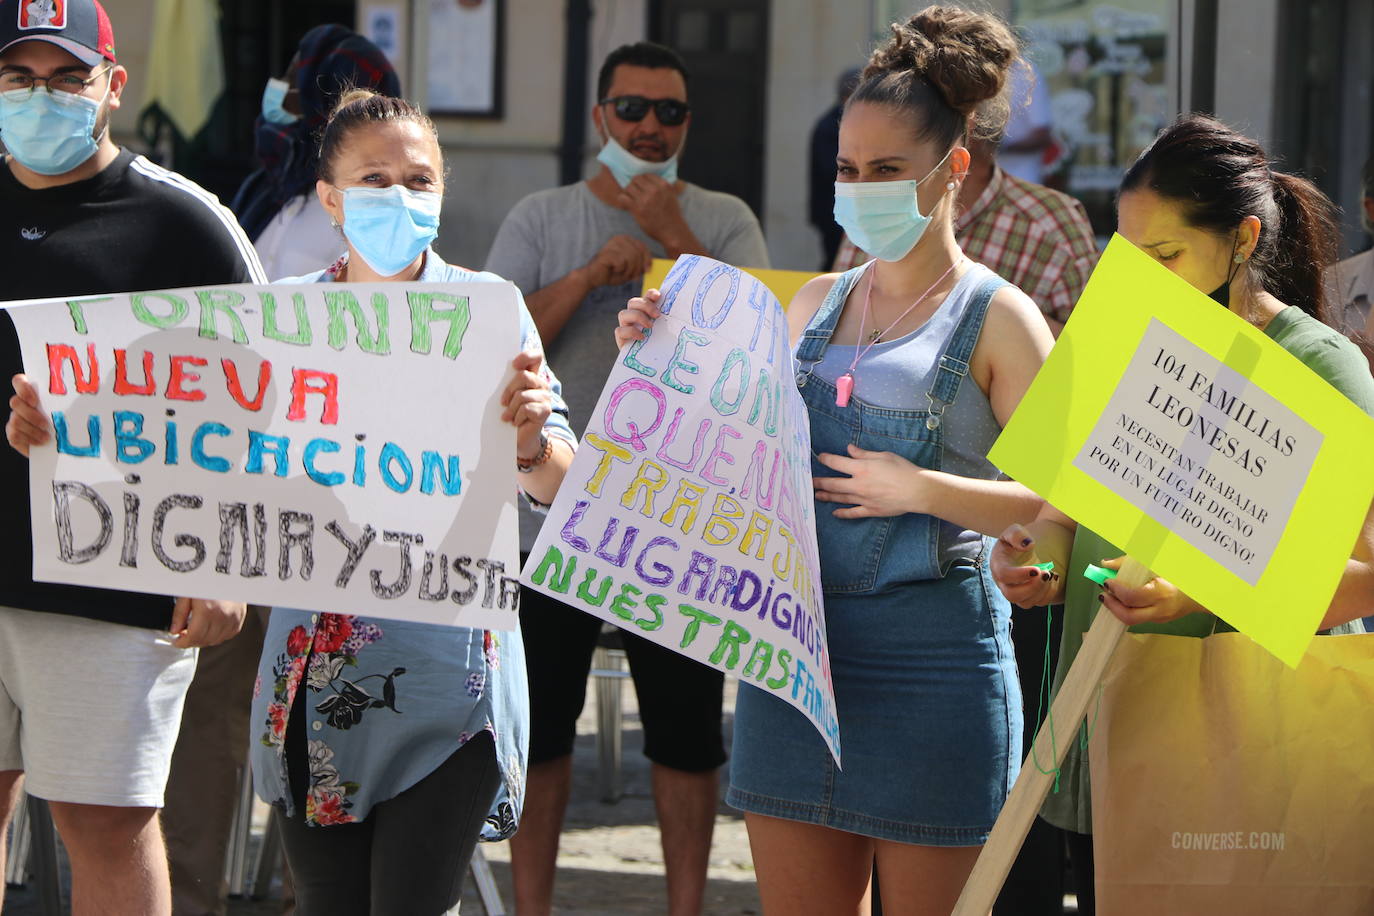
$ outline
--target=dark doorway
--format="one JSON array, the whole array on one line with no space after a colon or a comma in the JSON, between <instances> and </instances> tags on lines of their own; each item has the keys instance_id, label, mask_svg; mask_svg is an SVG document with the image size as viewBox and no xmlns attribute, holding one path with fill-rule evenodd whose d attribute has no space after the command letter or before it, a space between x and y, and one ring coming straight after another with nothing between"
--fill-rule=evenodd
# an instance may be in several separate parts
<instances>
[{"instance_id":1,"label":"dark doorway","mask_svg":"<svg viewBox=\"0 0 1374 916\"><path fill-rule=\"evenodd\" d=\"M221 0L221 31L224 60L225 91L215 106L209 122L199 135L186 141L177 138L171 141L171 166L218 195L227 204L244 178L256 167L254 152L254 121L260 112L263 88L268 77L283 74L303 34L317 24L338 23L353 29L356 19L355 0L292 0L288 3L273 0ZM141 129L147 139L159 127L145 122Z\"/></svg>"},{"instance_id":2,"label":"dark doorway","mask_svg":"<svg viewBox=\"0 0 1374 916\"><path fill-rule=\"evenodd\" d=\"M674 48L682 55L691 74L690 99L693 110L691 132L681 163L682 177L706 188L731 193L745 200L758 216L762 214L769 5L768 0L650 0L650 39Z\"/></svg>"},{"instance_id":3,"label":"dark doorway","mask_svg":"<svg viewBox=\"0 0 1374 916\"><path fill-rule=\"evenodd\" d=\"M1312 180L1343 209L1344 255L1368 248L1371 240L1360 216L1364 164L1374 151L1374 122L1368 102L1374 82L1374 65L1368 53L1368 39L1374 32L1374 6L1367 0L1283 0L1280 7L1278 56L1275 65L1276 80L1275 118L1270 147L1286 171L1295 171Z\"/></svg>"},{"instance_id":4,"label":"dark doorway","mask_svg":"<svg viewBox=\"0 0 1374 916\"><path fill-rule=\"evenodd\" d=\"M1285 170L1299 172L1312 179L1329 196L1338 201L1342 198L1337 184L1341 169L1341 118L1332 116L1332 112L1347 112L1354 117L1356 100L1346 98L1344 48L1341 39L1345 29L1346 0L1287 0L1280 8L1280 36L1278 69L1281 74L1275 106L1275 129L1270 151L1285 162Z\"/></svg>"}]
</instances>

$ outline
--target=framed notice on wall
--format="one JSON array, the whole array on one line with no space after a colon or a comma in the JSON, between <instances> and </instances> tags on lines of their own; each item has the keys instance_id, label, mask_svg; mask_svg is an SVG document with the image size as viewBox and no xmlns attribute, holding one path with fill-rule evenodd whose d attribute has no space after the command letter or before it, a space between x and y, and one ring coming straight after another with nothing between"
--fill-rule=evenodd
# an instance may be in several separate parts
<instances>
[{"instance_id":1,"label":"framed notice on wall","mask_svg":"<svg viewBox=\"0 0 1374 916\"><path fill-rule=\"evenodd\" d=\"M405 19L400 3L363 3L360 8L358 19L360 31L384 53L398 73L406 74L405 46L407 38L404 25Z\"/></svg>"},{"instance_id":2,"label":"framed notice on wall","mask_svg":"<svg viewBox=\"0 0 1374 916\"><path fill-rule=\"evenodd\" d=\"M428 63L426 71L429 109L434 114L480 117L500 117L502 113L502 85L504 0L428 0Z\"/></svg>"}]
</instances>

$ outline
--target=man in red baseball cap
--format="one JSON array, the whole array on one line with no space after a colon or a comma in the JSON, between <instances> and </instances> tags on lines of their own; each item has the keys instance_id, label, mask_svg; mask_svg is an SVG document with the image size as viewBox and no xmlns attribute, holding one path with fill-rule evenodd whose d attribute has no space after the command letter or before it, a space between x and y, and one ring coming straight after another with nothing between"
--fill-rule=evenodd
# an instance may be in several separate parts
<instances>
[{"instance_id":1,"label":"man in red baseball cap","mask_svg":"<svg viewBox=\"0 0 1374 916\"><path fill-rule=\"evenodd\" d=\"M117 106L128 75L116 60L113 30L104 9L94 0L3 0L0 4L0 59L8 62L0 81L0 140L11 158L28 171L44 176L63 175L82 165L84 178L111 163L118 149L108 139L109 112ZM52 71L46 78L28 64L50 63Z\"/></svg>"},{"instance_id":2,"label":"man in red baseball cap","mask_svg":"<svg viewBox=\"0 0 1374 916\"><path fill-rule=\"evenodd\" d=\"M0 379L13 378L15 392L5 433L12 448L0 446L0 504L7 508L0 534L0 837L22 787L48 802L71 861L73 911L169 916L172 909L166 850L158 818L188 686L195 670L199 647L217 645L240 631L245 605L34 582L27 451L51 440L52 430L35 387L24 374L17 335L7 312L0 310ZM266 282L256 256L233 216L210 194L183 177L115 145L108 128L129 76L116 60L113 29L97 0L0 0L0 142L7 153L0 165L0 299L31 299L103 295L140 290Z\"/></svg>"},{"instance_id":3,"label":"man in red baseball cap","mask_svg":"<svg viewBox=\"0 0 1374 916\"><path fill-rule=\"evenodd\" d=\"M0 54L17 42L34 39L46 41L64 49L93 69L104 61L116 63L113 29L103 7L92 0L21 0L14 15L6 15L0 25Z\"/></svg>"}]
</instances>

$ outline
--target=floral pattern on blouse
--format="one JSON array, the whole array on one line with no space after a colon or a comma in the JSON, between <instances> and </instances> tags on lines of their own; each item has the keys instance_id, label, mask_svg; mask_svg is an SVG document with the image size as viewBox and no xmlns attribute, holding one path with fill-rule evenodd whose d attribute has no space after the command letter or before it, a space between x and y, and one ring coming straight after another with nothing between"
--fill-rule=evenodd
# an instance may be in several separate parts
<instances>
[{"instance_id":1,"label":"floral pattern on blouse","mask_svg":"<svg viewBox=\"0 0 1374 916\"><path fill-rule=\"evenodd\" d=\"M258 738L252 764L260 796L293 814L285 745L290 709L304 690L309 784L305 791L304 821L313 827L352 823L363 820L374 803L393 797L441 764L450 754L484 731L492 736L504 783L486 819L482 840L506 839L515 832L524 790L524 762L527 749L527 700L522 643L511 634L387 620L379 622L354 616L274 608L255 689L254 716ZM465 717L473 726L448 731L448 723ZM423 685L417 691L409 682L417 675Z\"/></svg>"},{"instance_id":2,"label":"floral pattern on blouse","mask_svg":"<svg viewBox=\"0 0 1374 916\"><path fill-rule=\"evenodd\" d=\"M360 674L359 652L384 635L381 626L352 615L319 614L311 628L298 624L287 633L284 652L278 654L272 668L273 688L260 741L265 747L283 748L289 712L303 680L315 712L325 714L328 726L346 731L359 723L367 710L388 709L397 714L395 680L406 672L404 667L393 667L389 673ZM359 782L343 780L333 762L334 752L325 740L308 740L310 786L307 791L305 820L309 823L325 825L354 822L349 796L360 790ZM382 681L377 694L370 693L373 680Z\"/></svg>"}]
</instances>

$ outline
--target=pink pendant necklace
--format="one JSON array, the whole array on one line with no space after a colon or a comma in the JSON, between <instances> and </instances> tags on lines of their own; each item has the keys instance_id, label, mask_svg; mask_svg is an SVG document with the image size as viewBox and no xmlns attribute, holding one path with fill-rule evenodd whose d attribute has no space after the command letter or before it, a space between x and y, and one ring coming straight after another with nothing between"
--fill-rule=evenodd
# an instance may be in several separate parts
<instances>
[{"instance_id":1,"label":"pink pendant necklace","mask_svg":"<svg viewBox=\"0 0 1374 916\"><path fill-rule=\"evenodd\" d=\"M855 383L854 372L860 359L939 286L959 265L963 259L959 257L937 280L885 329L879 332L876 328L871 334L866 345L856 347L855 355L848 370L836 380L836 405L845 408L850 400ZM873 278L876 268L876 262L869 272L859 332L859 340L864 341L864 330L870 307Z\"/></svg>"}]
</instances>

